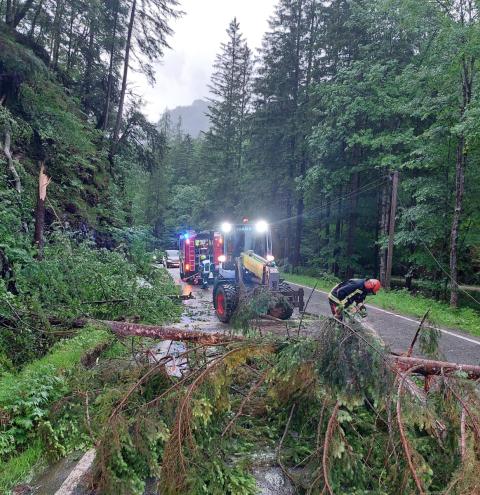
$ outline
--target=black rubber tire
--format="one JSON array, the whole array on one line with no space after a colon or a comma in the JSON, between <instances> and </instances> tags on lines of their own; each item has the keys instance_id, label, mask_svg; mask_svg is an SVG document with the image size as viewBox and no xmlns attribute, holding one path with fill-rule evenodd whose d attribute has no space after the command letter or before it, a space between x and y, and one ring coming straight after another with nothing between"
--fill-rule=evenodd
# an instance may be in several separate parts
<instances>
[{"instance_id":1,"label":"black rubber tire","mask_svg":"<svg viewBox=\"0 0 480 495\"><path fill-rule=\"evenodd\" d=\"M268 311L268 314L282 320L288 320L292 315L294 310L293 306L289 305L287 306L284 304L278 304L278 305Z\"/></svg>"},{"instance_id":2,"label":"black rubber tire","mask_svg":"<svg viewBox=\"0 0 480 495\"><path fill-rule=\"evenodd\" d=\"M237 291L234 285L228 284L219 284L215 289L213 296L213 302L217 317L221 322L225 323L229 322L237 306L238 300ZM218 311L223 306L219 304L219 298L223 297L224 302L223 307L223 312Z\"/></svg>"},{"instance_id":3,"label":"black rubber tire","mask_svg":"<svg viewBox=\"0 0 480 495\"><path fill-rule=\"evenodd\" d=\"M292 316L294 309L293 305L289 305L287 306L283 304L279 304L269 311L269 314L283 320L287 320ZM278 289L286 298L288 293L295 292L288 283L282 281L279 284Z\"/></svg>"}]
</instances>

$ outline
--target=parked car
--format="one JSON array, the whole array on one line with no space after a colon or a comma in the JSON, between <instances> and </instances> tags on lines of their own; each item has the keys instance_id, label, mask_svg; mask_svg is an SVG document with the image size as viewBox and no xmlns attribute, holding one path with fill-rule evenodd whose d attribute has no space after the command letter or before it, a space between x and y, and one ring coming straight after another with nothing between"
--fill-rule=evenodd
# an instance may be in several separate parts
<instances>
[{"instance_id":1,"label":"parked car","mask_svg":"<svg viewBox=\"0 0 480 495\"><path fill-rule=\"evenodd\" d=\"M178 268L180 264L179 251L177 250L166 250L163 259L163 263L166 268L174 268L172 267Z\"/></svg>"}]
</instances>

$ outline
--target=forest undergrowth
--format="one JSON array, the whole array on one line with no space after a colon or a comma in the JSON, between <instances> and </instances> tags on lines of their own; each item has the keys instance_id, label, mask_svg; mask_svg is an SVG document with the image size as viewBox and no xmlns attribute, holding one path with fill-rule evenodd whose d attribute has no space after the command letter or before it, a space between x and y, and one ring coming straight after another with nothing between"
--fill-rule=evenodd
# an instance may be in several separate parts
<instances>
[{"instance_id":1,"label":"forest undergrowth","mask_svg":"<svg viewBox=\"0 0 480 495\"><path fill-rule=\"evenodd\" d=\"M167 271L152 267L151 256L139 244L120 244L116 250L96 249L93 244L78 241L64 233L54 233L49 237L42 260L25 255L15 266L15 277L10 279L10 291L4 283L0 283L0 493L6 493L17 483L28 479L32 472L77 450L84 450L96 442L94 428L101 429L103 416L98 411L97 401L103 395L100 378L92 386L92 376L98 377L105 366L115 377L132 359L132 348L138 348L136 341L120 342L97 321L102 320L123 320L157 324L177 320L182 308L175 299L177 289ZM118 379L112 379L110 386L120 387Z\"/></svg>"}]
</instances>

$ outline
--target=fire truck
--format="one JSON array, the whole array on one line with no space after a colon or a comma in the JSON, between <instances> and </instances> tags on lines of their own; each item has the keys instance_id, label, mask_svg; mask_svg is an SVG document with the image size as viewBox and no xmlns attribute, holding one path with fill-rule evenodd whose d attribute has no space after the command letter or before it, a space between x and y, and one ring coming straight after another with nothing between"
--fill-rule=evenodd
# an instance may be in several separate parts
<instances>
[{"instance_id":1,"label":"fire truck","mask_svg":"<svg viewBox=\"0 0 480 495\"><path fill-rule=\"evenodd\" d=\"M219 263L219 258L223 253L223 237L219 232L211 231L206 231L198 232L191 230L180 234L179 241L180 275L182 280L193 284L199 284L206 274L209 281L213 284L214 273Z\"/></svg>"}]
</instances>

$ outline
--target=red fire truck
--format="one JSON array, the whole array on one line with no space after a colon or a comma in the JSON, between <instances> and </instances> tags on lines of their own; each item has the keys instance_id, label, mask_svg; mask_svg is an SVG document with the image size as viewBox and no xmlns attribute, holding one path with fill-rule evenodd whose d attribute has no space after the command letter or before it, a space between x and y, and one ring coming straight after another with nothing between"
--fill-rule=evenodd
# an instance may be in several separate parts
<instances>
[{"instance_id":1,"label":"red fire truck","mask_svg":"<svg viewBox=\"0 0 480 495\"><path fill-rule=\"evenodd\" d=\"M188 231L181 234L179 238L180 276L182 280L195 284L200 283L203 274L207 269L212 275L212 282L214 272L219 263L218 257L223 254L223 238L220 233L212 231L204 231L200 232L192 231Z\"/></svg>"}]
</instances>

